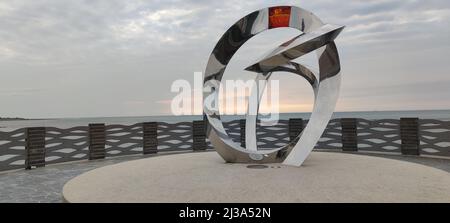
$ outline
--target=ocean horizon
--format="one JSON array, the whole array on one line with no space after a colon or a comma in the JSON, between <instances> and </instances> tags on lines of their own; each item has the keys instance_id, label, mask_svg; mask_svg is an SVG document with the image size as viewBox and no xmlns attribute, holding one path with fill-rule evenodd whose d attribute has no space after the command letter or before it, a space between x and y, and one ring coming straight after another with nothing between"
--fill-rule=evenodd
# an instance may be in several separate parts
<instances>
[{"instance_id":1,"label":"ocean horizon","mask_svg":"<svg viewBox=\"0 0 450 223\"><path fill-rule=\"evenodd\" d=\"M9 131L20 128L29 127L49 127L68 128L76 126L85 126L91 123L117 124L128 125L143 122L149 122L153 121L170 123L183 122L188 122L202 119L202 115L186 115L180 116L161 115L157 116L136 116L114 117L91 117L69 118L30 119L22 120L6 120L0 121L0 131ZM422 119L429 119L450 120L450 109L446 110L417 110L395 111L364 111L334 112L332 118L362 118L371 120L380 119L398 119L404 117L416 117ZM296 113L279 113L279 119L284 120L282 119L298 118L309 119L311 112L300 112ZM228 121L245 118L245 115L225 115L221 117L224 121Z\"/></svg>"}]
</instances>

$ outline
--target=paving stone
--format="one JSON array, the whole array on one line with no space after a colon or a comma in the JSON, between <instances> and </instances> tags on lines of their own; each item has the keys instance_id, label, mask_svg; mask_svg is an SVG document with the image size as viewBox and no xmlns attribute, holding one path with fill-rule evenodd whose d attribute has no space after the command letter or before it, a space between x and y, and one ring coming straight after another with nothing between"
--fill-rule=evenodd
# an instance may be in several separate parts
<instances>
[{"instance_id":1,"label":"paving stone","mask_svg":"<svg viewBox=\"0 0 450 223\"><path fill-rule=\"evenodd\" d=\"M57 203L62 202L61 193L64 184L71 179L87 171L100 167L126 161L150 157L156 155L148 155L146 156L138 155L136 156L128 156L111 158L103 160L87 161L72 163L49 165L43 168L39 168L31 170L21 170L10 172L0 173L0 203L22 203L26 202L41 203ZM381 156L386 158L397 159L422 164L444 170L450 173L450 160L418 157L369 154L363 154L366 155ZM360 155L360 153L354 153Z\"/></svg>"}]
</instances>

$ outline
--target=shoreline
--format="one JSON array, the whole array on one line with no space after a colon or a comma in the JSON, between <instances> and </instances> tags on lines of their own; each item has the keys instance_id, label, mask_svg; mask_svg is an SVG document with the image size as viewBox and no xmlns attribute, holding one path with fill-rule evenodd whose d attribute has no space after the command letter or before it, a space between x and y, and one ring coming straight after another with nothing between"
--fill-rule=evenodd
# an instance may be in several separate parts
<instances>
[{"instance_id":1,"label":"shoreline","mask_svg":"<svg viewBox=\"0 0 450 223\"><path fill-rule=\"evenodd\" d=\"M121 116L91 116L69 117L64 117L42 118L19 118L21 117L9 118L10 117L4 118L0 117L0 121L23 121L44 120L62 120L85 119L111 119L118 118L116 119L125 118L142 118L147 117L162 118L179 117L185 118L197 116L202 116L202 114L182 115L173 115L167 114L169 115L143 115ZM363 114L377 113L381 114L386 113L384 114L391 113L419 113L442 112L450 112L450 109L421 109L419 110L387 110L357 111L334 111L333 115L358 114L365 115ZM307 112L281 112L277 114L286 116L293 115L310 115L311 111ZM226 117L241 116L245 116L245 114L221 114L221 116Z\"/></svg>"},{"instance_id":2,"label":"shoreline","mask_svg":"<svg viewBox=\"0 0 450 223\"><path fill-rule=\"evenodd\" d=\"M187 115L177 116L139 116L117 117L90 117L68 118L44 118L40 117L34 118L0 118L0 131L8 131L26 127L40 127L44 126L48 127L69 128L75 126L86 126L92 123L118 124L125 125L129 125L142 122L163 122L170 123L189 122L203 119L201 115ZM410 110L408 111L380 111L362 112L358 111L352 112L334 112L332 119L347 118L360 118L369 120L390 119L396 119L412 117L422 119L435 119L443 121L450 121L450 110ZM280 120L287 120L291 118L301 118L305 120L310 118L311 113L298 112L300 113L280 113L276 118ZM231 121L246 118L241 115L222 115L221 117L223 121Z\"/></svg>"}]
</instances>

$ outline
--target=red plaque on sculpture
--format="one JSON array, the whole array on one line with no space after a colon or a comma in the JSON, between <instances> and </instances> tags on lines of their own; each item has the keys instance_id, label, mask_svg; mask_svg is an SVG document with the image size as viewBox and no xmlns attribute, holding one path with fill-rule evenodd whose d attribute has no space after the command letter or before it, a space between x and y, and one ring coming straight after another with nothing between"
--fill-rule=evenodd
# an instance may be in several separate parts
<instances>
[{"instance_id":1,"label":"red plaque on sculpture","mask_svg":"<svg viewBox=\"0 0 450 223\"><path fill-rule=\"evenodd\" d=\"M269 8L269 27L270 29L274 28L283 27L289 27L290 16L291 12L291 7L289 6L283 6L279 7L273 7Z\"/></svg>"}]
</instances>

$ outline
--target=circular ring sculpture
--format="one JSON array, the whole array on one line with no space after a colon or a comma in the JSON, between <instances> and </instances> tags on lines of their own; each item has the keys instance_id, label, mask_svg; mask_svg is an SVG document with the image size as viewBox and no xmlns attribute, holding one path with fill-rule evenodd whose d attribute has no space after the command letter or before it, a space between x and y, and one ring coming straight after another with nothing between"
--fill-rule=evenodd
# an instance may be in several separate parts
<instances>
[{"instance_id":1,"label":"circular ring sculpture","mask_svg":"<svg viewBox=\"0 0 450 223\"><path fill-rule=\"evenodd\" d=\"M249 14L238 21L226 31L216 45L209 58L204 77L204 87L211 90L203 92L204 103L203 107L205 119L208 119L207 135L215 149L225 161L233 163L277 163L282 162L287 165L300 166L313 149L326 127L333 113L338 98L341 77L340 72L340 61L334 40L345 27L323 23L317 16L302 8L291 6L277 6L259 10ZM257 117L247 114L246 119L246 148L242 147L231 139L227 133L221 121L218 106L211 108L208 103L219 104L220 83L227 66L233 56L243 44L254 36L264 31L271 29L288 27L300 30L301 34L282 44L270 52L263 58L245 69L257 73L255 80L268 80L273 72L283 71L298 75L306 79L312 87L315 99L312 113L309 122L298 137L285 146L272 149L258 150L256 140L256 129ZM291 61L313 51L318 55L319 72L314 72L302 65ZM256 97L260 98L262 94L258 91Z\"/></svg>"}]
</instances>

